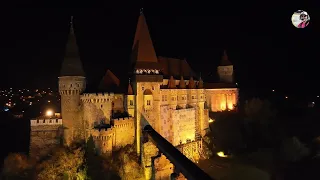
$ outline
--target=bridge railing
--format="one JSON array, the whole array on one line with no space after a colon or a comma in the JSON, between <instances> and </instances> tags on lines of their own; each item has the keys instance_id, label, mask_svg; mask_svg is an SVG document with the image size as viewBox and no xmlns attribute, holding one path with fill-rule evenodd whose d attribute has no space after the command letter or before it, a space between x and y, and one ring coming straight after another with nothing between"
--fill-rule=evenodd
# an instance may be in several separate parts
<instances>
[{"instance_id":1,"label":"bridge railing","mask_svg":"<svg viewBox=\"0 0 320 180\"><path fill-rule=\"evenodd\" d=\"M189 180L214 180L200 168L190 160L177 149L169 142L159 134L149 125L146 125L144 129L144 142L148 141L152 141L156 145L160 152L162 152L170 161L175 167L176 170L180 172Z\"/></svg>"}]
</instances>

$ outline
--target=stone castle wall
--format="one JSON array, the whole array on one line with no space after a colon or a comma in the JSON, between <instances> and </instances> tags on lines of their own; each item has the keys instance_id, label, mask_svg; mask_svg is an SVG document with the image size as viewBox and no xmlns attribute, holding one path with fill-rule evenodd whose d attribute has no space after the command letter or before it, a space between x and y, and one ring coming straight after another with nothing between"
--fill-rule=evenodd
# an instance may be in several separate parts
<instances>
[{"instance_id":1,"label":"stone castle wall","mask_svg":"<svg viewBox=\"0 0 320 180\"><path fill-rule=\"evenodd\" d=\"M124 110L123 103L124 105L124 95L120 94L108 93L86 93L82 95L81 96L81 101L83 105L83 109L82 110L83 112L86 125L85 127L91 128L95 125L93 124L98 124L102 122L106 124L110 124L111 116L112 116L112 112L119 112L117 111L123 112Z\"/></svg>"},{"instance_id":2,"label":"stone castle wall","mask_svg":"<svg viewBox=\"0 0 320 180\"><path fill-rule=\"evenodd\" d=\"M62 123L62 119L38 119L36 120L31 120L30 123L31 128L30 137L30 157L34 158L38 160L43 157L47 155L51 150L61 144L63 135Z\"/></svg>"},{"instance_id":3,"label":"stone castle wall","mask_svg":"<svg viewBox=\"0 0 320 180\"><path fill-rule=\"evenodd\" d=\"M215 112L223 111L228 110L233 110L235 105L239 104L238 103L238 89L236 88L227 88L223 89L207 89L205 90L206 98L207 103L210 109L210 111Z\"/></svg>"},{"instance_id":4,"label":"stone castle wall","mask_svg":"<svg viewBox=\"0 0 320 180\"><path fill-rule=\"evenodd\" d=\"M99 151L101 153L105 153L109 154L113 151L125 146L129 144L133 144L134 142L135 135L134 122L134 118L130 117L128 117L124 118L112 119L113 124L114 125L109 128L100 130L96 129L87 130L90 136L91 134L95 142L96 147Z\"/></svg>"},{"instance_id":5,"label":"stone castle wall","mask_svg":"<svg viewBox=\"0 0 320 180\"><path fill-rule=\"evenodd\" d=\"M177 149L186 156L186 157L194 162L198 162L199 158L200 160L200 156L202 149L202 140L197 140L199 141L193 141L176 146Z\"/></svg>"},{"instance_id":6,"label":"stone castle wall","mask_svg":"<svg viewBox=\"0 0 320 180\"><path fill-rule=\"evenodd\" d=\"M196 128L195 120L196 118L196 112L195 108L187 108L189 109L172 110L172 116L171 114L172 119L173 129L174 137L173 135L173 140L171 143L175 146L176 146L182 143L186 143L189 141L194 141L196 136L195 132Z\"/></svg>"},{"instance_id":7,"label":"stone castle wall","mask_svg":"<svg viewBox=\"0 0 320 180\"><path fill-rule=\"evenodd\" d=\"M125 146L129 144L133 144L135 139L134 139L135 137L134 118L130 117L125 118L113 119L114 128L115 130L115 141L114 145L116 149L118 149Z\"/></svg>"},{"instance_id":8,"label":"stone castle wall","mask_svg":"<svg viewBox=\"0 0 320 180\"><path fill-rule=\"evenodd\" d=\"M112 128L98 130L96 129L88 130L90 135L92 136L95 143L95 146L98 152L101 153L107 153L107 154L112 152L114 139L115 137L115 132L114 128L110 127Z\"/></svg>"}]
</instances>

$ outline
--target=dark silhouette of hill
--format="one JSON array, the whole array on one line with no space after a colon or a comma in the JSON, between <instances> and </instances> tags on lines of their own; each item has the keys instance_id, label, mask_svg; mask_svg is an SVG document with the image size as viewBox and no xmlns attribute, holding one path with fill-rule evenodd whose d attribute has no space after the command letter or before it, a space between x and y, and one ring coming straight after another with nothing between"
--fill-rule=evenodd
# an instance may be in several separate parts
<instances>
[{"instance_id":1,"label":"dark silhouette of hill","mask_svg":"<svg viewBox=\"0 0 320 180\"><path fill-rule=\"evenodd\" d=\"M29 153L30 131L30 123L29 119L26 118L16 119L13 118L10 113L6 112L1 112L0 115L0 134L2 138L0 154L0 159L1 163L0 167L2 167L4 158L10 153L14 153L16 152L28 154Z\"/></svg>"}]
</instances>

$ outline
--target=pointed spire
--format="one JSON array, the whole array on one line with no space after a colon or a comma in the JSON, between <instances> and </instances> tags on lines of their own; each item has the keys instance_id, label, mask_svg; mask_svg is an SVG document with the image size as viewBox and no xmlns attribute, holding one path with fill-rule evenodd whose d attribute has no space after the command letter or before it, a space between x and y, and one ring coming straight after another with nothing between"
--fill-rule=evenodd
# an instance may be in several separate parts
<instances>
[{"instance_id":1,"label":"pointed spire","mask_svg":"<svg viewBox=\"0 0 320 180\"><path fill-rule=\"evenodd\" d=\"M129 77L128 89L127 94L128 95L133 95L133 89L131 85L131 81Z\"/></svg>"},{"instance_id":2,"label":"pointed spire","mask_svg":"<svg viewBox=\"0 0 320 180\"><path fill-rule=\"evenodd\" d=\"M195 89L195 83L193 77L191 76L189 80L188 88L191 89Z\"/></svg>"},{"instance_id":3,"label":"pointed spire","mask_svg":"<svg viewBox=\"0 0 320 180\"><path fill-rule=\"evenodd\" d=\"M139 63L157 63L158 61L153 44L152 40L151 39L148 27L143 13L143 9L140 10L140 15L138 21L135 34L134 41L132 49L132 63L135 63L136 67Z\"/></svg>"},{"instance_id":4,"label":"pointed spire","mask_svg":"<svg viewBox=\"0 0 320 180\"><path fill-rule=\"evenodd\" d=\"M186 84L182 75L179 83L179 88L181 89L185 89L186 88Z\"/></svg>"},{"instance_id":5,"label":"pointed spire","mask_svg":"<svg viewBox=\"0 0 320 180\"><path fill-rule=\"evenodd\" d=\"M175 89L176 87L175 82L175 78L174 80L173 76L171 76L168 83L168 88L171 89Z\"/></svg>"},{"instance_id":6,"label":"pointed spire","mask_svg":"<svg viewBox=\"0 0 320 180\"><path fill-rule=\"evenodd\" d=\"M224 50L224 53L222 57L220 66L228 66L233 64L229 61L229 60L226 50Z\"/></svg>"},{"instance_id":7,"label":"pointed spire","mask_svg":"<svg viewBox=\"0 0 320 180\"><path fill-rule=\"evenodd\" d=\"M203 89L203 85L204 83L201 77L201 76L200 74L199 84L198 82L198 87L199 89Z\"/></svg>"},{"instance_id":8,"label":"pointed spire","mask_svg":"<svg viewBox=\"0 0 320 180\"><path fill-rule=\"evenodd\" d=\"M71 17L70 26L70 31L68 36L68 40L65 51L65 55L63 63L62 62L61 76L85 76L79 54L78 47L75 34L74 32L73 23L73 16Z\"/></svg>"}]
</instances>

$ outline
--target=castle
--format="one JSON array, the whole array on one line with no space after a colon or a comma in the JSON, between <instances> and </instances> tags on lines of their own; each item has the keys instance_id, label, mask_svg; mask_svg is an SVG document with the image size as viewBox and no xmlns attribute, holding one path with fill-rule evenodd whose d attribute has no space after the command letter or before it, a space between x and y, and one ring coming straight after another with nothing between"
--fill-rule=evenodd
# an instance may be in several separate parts
<instances>
[{"instance_id":1,"label":"castle","mask_svg":"<svg viewBox=\"0 0 320 180\"><path fill-rule=\"evenodd\" d=\"M144 15L140 13L133 43L131 63L132 67L132 74L125 91L118 91L120 84L124 84L109 69L101 82L100 87L105 87L106 91L99 93L92 93L86 92L86 79L79 56L72 22L70 32L59 81L59 90L61 97L61 108L62 118L35 119L31 121L31 154L41 147L43 152L45 147L52 147L47 144L54 145L60 143L62 135L64 143L68 145L75 141L87 139L92 136L99 152L104 153L109 153L128 144L135 144L138 155L142 152L141 137L143 127L149 123L155 130L176 147L183 150L183 145L192 145L195 149L209 128L209 112L216 112L234 109L238 101L238 90L233 81L233 67L225 51L221 63L217 70L220 81L215 83L204 82L190 67L186 60L177 59L157 56L152 42Z\"/></svg>"}]
</instances>

